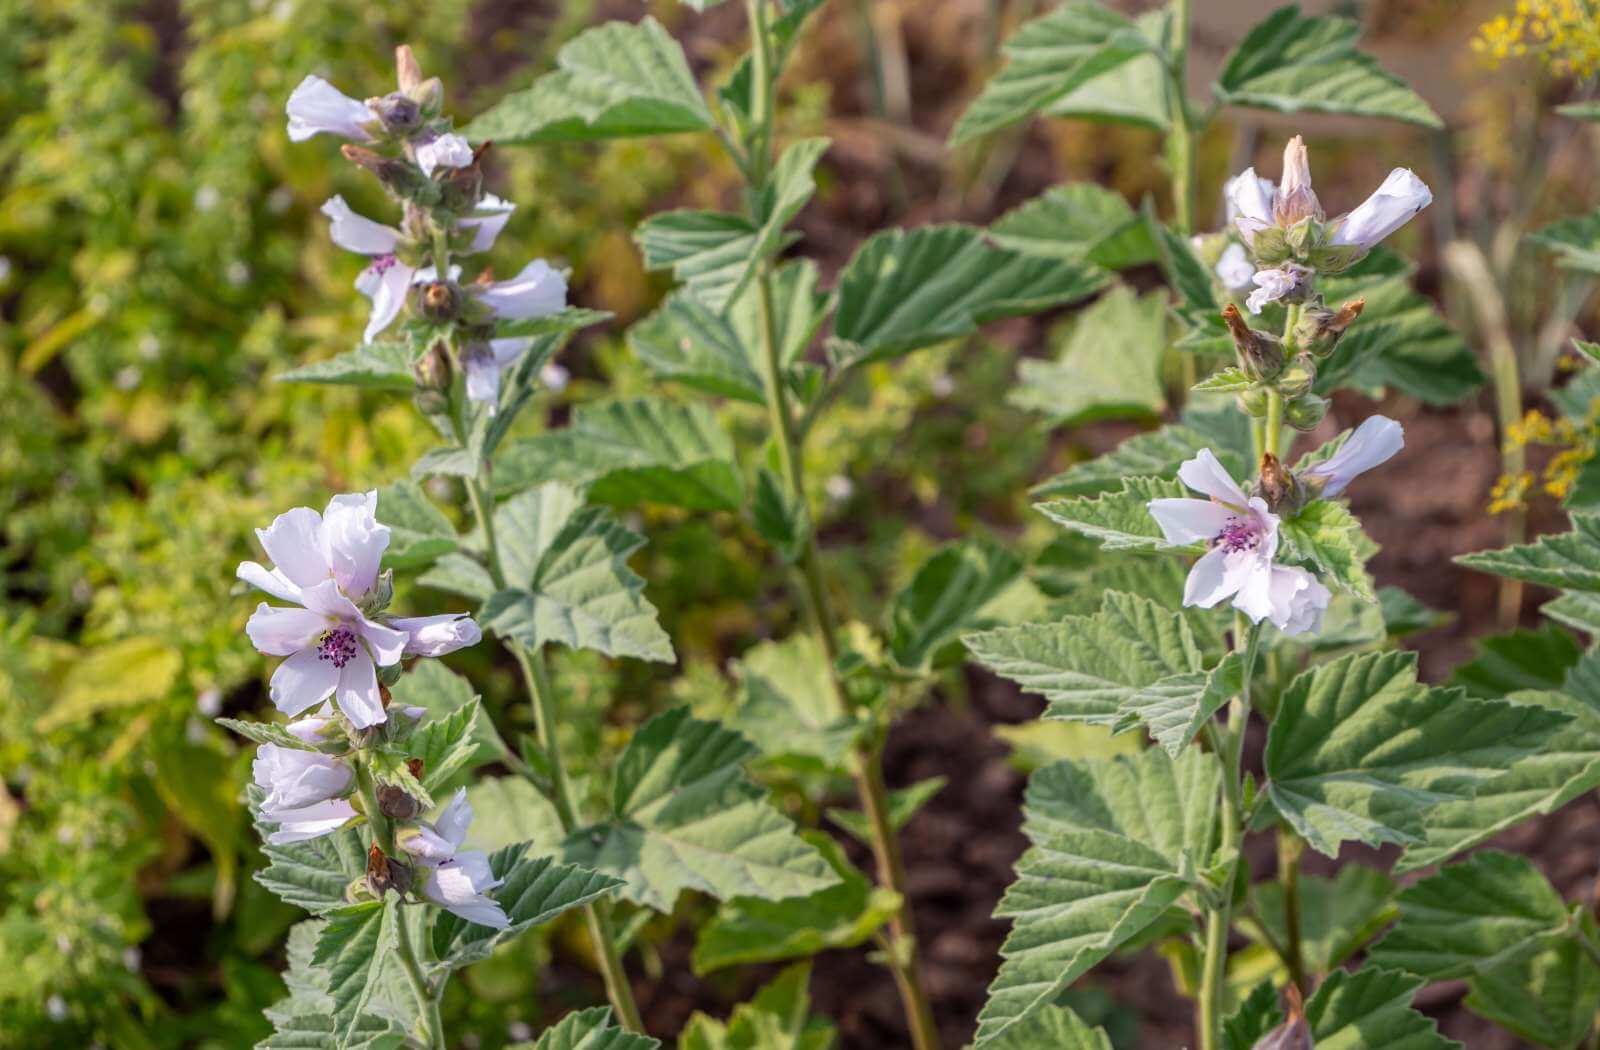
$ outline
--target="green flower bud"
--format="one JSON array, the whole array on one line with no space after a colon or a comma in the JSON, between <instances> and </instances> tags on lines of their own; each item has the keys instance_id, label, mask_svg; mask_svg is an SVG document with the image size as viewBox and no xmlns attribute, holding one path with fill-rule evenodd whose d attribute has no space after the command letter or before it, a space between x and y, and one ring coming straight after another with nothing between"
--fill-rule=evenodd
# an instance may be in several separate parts
<instances>
[{"instance_id":1,"label":"green flower bud","mask_svg":"<svg viewBox=\"0 0 1600 1050\"><path fill-rule=\"evenodd\" d=\"M1285 420L1296 429L1302 431L1310 431L1320 423L1328 411L1329 403L1326 399L1313 394L1305 394L1291 400L1285 405L1284 414Z\"/></svg>"},{"instance_id":2,"label":"green flower bud","mask_svg":"<svg viewBox=\"0 0 1600 1050\"><path fill-rule=\"evenodd\" d=\"M1230 303L1221 314L1232 336L1240 369L1253 380L1259 382L1269 382L1274 379L1283 371L1285 359L1282 343L1276 336L1252 329L1234 305Z\"/></svg>"},{"instance_id":3,"label":"green flower bud","mask_svg":"<svg viewBox=\"0 0 1600 1050\"><path fill-rule=\"evenodd\" d=\"M1316 363L1310 355L1302 353L1296 356L1294 362L1281 373L1275 385L1280 394L1287 398L1295 398L1309 392L1315 380L1316 374Z\"/></svg>"},{"instance_id":4,"label":"green flower bud","mask_svg":"<svg viewBox=\"0 0 1600 1050\"><path fill-rule=\"evenodd\" d=\"M1364 298L1345 303L1338 311L1330 309L1320 302L1306 306L1293 332L1293 338L1296 346L1320 359L1325 359L1330 356L1345 332L1355 321L1364 308Z\"/></svg>"},{"instance_id":5,"label":"green flower bud","mask_svg":"<svg viewBox=\"0 0 1600 1050\"><path fill-rule=\"evenodd\" d=\"M1269 268L1287 261L1293 254L1283 230L1276 227L1268 227L1258 231L1250 240L1249 247L1254 258L1260 267Z\"/></svg>"},{"instance_id":6,"label":"green flower bud","mask_svg":"<svg viewBox=\"0 0 1600 1050\"><path fill-rule=\"evenodd\" d=\"M1236 403L1240 410L1254 418L1264 418L1268 410L1268 392L1262 387L1252 387L1236 395Z\"/></svg>"},{"instance_id":7,"label":"green flower bud","mask_svg":"<svg viewBox=\"0 0 1600 1050\"><path fill-rule=\"evenodd\" d=\"M1258 479L1251 494L1263 498L1273 512L1282 515L1292 515L1298 512L1306 501L1306 494L1294 477L1273 453L1264 453L1261 460Z\"/></svg>"}]
</instances>

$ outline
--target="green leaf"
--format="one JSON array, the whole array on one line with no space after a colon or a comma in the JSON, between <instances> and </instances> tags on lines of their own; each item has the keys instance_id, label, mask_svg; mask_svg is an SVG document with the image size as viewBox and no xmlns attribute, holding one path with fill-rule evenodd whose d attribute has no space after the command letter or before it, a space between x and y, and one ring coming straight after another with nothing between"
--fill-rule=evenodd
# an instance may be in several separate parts
<instances>
[{"instance_id":1,"label":"green leaf","mask_svg":"<svg viewBox=\"0 0 1600 1050\"><path fill-rule=\"evenodd\" d=\"M88 719L104 710L142 705L164 698L176 683L183 666L183 656L177 648L155 637L135 637L95 647L73 661L67 669L53 703L36 722L37 731L47 732Z\"/></svg>"},{"instance_id":2,"label":"green leaf","mask_svg":"<svg viewBox=\"0 0 1600 1050\"><path fill-rule=\"evenodd\" d=\"M803 499L798 497L773 471L762 468L757 472L757 481L750 508L751 523L762 539L770 545L788 565L799 561L811 536L810 514Z\"/></svg>"},{"instance_id":3,"label":"green leaf","mask_svg":"<svg viewBox=\"0 0 1600 1050\"><path fill-rule=\"evenodd\" d=\"M1569 916L1563 899L1527 858L1485 850L1401 891L1399 922L1369 954L1372 964L1397 969L1434 981L1463 978L1520 960L1566 934Z\"/></svg>"},{"instance_id":4,"label":"green leaf","mask_svg":"<svg viewBox=\"0 0 1600 1050\"><path fill-rule=\"evenodd\" d=\"M1051 1002L1076 979L1164 915L1192 885L1196 868L1209 865L1219 771L1215 762L1195 751L1174 762L1161 750L1149 750L1139 756L1050 766L1036 774L1029 784L1024 829L1034 844L1017 863L1017 878L996 909L996 917L1013 918L1013 929L1001 950L1003 961L980 1017L975 1045L986 1046Z\"/></svg>"},{"instance_id":5,"label":"green leaf","mask_svg":"<svg viewBox=\"0 0 1600 1050\"><path fill-rule=\"evenodd\" d=\"M1136 18L1135 22L1150 44L1150 53L1142 54L1088 81L1045 107L1043 113L1047 116L1130 124L1161 132L1169 131L1172 121L1169 79L1160 53L1169 37L1173 17L1169 9L1157 8Z\"/></svg>"},{"instance_id":6,"label":"green leaf","mask_svg":"<svg viewBox=\"0 0 1600 1050\"><path fill-rule=\"evenodd\" d=\"M1381 1047L1385 1050L1463 1050L1460 1044L1439 1035L1434 1021L1413 1009L1410 1003L1423 981L1396 971L1367 967L1355 973L1336 969L1306 1003L1305 1012L1317 1050L1364 1050Z\"/></svg>"},{"instance_id":7,"label":"green leaf","mask_svg":"<svg viewBox=\"0 0 1600 1050\"><path fill-rule=\"evenodd\" d=\"M1139 596L1113 592L1105 595L1102 609L1092 616L1067 616L1056 622L1028 624L969 635L963 639L975 658L995 673L1045 697L1049 705L1043 717L1115 726L1124 710L1142 690L1172 676L1202 671L1202 657L1188 624L1180 614Z\"/></svg>"},{"instance_id":8,"label":"green leaf","mask_svg":"<svg viewBox=\"0 0 1600 1050\"><path fill-rule=\"evenodd\" d=\"M1345 591L1368 602L1376 602L1377 597L1372 578L1365 568L1365 562L1375 548L1366 537L1359 522L1342 503L1329 500L1314 500L1294 516L1282 519L1279 534L1283 554L1292 559L1308 561L1318 570L1318 575Z\"/></svg>"},{"instance_id":9,"label":"green leaf","mask_svg":"<svg viewBox=\"0 0 1600 1050\"><path fill-rule=\"evenodd\" d=\"M680 1035L678 1050L832 1050L837 1036L834 1026L824 1018L811 1016L808 990L810 963L793 964L756 993L753 1001L736 1005L726 1025L698 1012L692 1016Z\"/></svg>"},{"instance_id":10,"label":"green leaf","mask_svg":"<svg viewBox=\"0 0 1600 1050\"><path fill-rule=\"evenodd\" d=\"M378 490L377 520L390 528L390 541L383 558L383 566L398 569L412 569L426 567L442 555L456 550L458 543L455 528L414 482L400 481Z\"/></svg>"},{"instance_id":11,"label":"green leaf","mask_svg":"<svg viewBox=\"0 0 1600 1050\"><path fill-rule=\"evenodd\" d=\"M671 269L678 280L685 282L691 295L715 313L724 313L730 304L740 298L762 263L793 239L784 230L815 192L814 170L830 141L814 137L791 143L774 166L768 186L757 204L756 222L737 214L680 209L655 215L639 226L636 236L647 270Z\"/></svg>"},{"instance_id":12,"label":"green leaf","mask_svg":"<svg viewBox=\"0 0 1600 1050\"><path fill-rule=\"evenodd\" d=\"M701 404L678 404L654 397L584 404L576 409L568 426L507 444L494 463L495 492L507 495L551 480L587 488L590 500L627 507L640 502L654 502L696 510L738 510L743 504L742 482L735 461L732 443L709 408Z\"/></svg>"},{"instance_id":13,"label":"green leaf","mask_svg":"<svg viewBox=\"0 0 1600 1050\"><path fill-rule=\"evenodd\" d=\"M492 141L507 144L644 136L711 129L715 123L680 47L656 20L648 16L635 25L615 20L585 31L561 48L557 55L557 70L540 78L530 88L509 95L469 124L463 133L474 142Z\"/></svg>"},{"instance_id":14,"label":"green leaf","mask_svg":"<svg viewBox=\"0 0 1600 1050\"><path fill-rule=\"evenodd\" d=\"M374 750L370 756L369 762L374 781L380 787L397 788L418 802L424 810L434 808L436 803L431 794L419 778L410 771L407 754L391 750Z\"/></svg>"},{"instance_id":15,"label":"green leaf","mask_svg":"<svg viewBox=\"0 0 1600 1050\"><path fill-rule=\"evenodd\" d=\"M1021 120L1056 102L1078 88L1151 50L1151 43L1132 20L1090 0L1072 0L1041 17L1026 23L1002 46L1008 60L961 117L951 135L951 145L957 145Z\"/></svg>"},{"instance_id":16,"label":"green leaf","mask_svg":"<svg viewBox=\"0 0 1600 1050\"><path fill-rule=\"evenodd\" d=\"M1063 1006L1047 1005L1033 1012L1024 1020L1010 1027L985 1045L994 1050L1113 1050L1113 1044L1103 1029L1096 1027L1092 1028L1071 1010Z\"/></svg>"},{"instance_id":17,"label":"green leaf","mask_svg":"<svg viewBox=\"0 0 1600 1050\"><path fill-rule=\"evenodd\" d=\"M1133 477L1124 479L1122 489L1093 498L1059 499L1036 504L1034 508L1065 528L1099 541L1103 550L1135 551L1143 553L1164 552L1201 553L1197 547L1175 546L1168 543L1148 509L1149 501L1159 498L1192 498L1192 493L1177 479L1166 479Z\"/></svg>"},{"instance_id":18,"label":"green leaf","mask_svg":"<svg viewBox=\"0 0 1600 1050\"><path fill-rule=\"evenodd\" d=\"M441 717L436 717L422 724L409 738L406 747L411 756L423 761L422 783L425 789L432 791L442 789L457 772L467 767L474 761L479 749L478 722L482 721L480 703L476 699Z\"/></svg>"},{"instance_id":19,"label":"green leaf","mask_svg":"<svg viewBox=\"0 0 1600 1050\"><path fill-rule=\"evenodd\" d=\"M369 1012L351 1013L338 1014L330 989L333 979L330 965L314 965L312 960L331 922L322 920L306 920L291 928L286 951L288 966L282 977L291 995L267 1008L264 1014L274 1024L274 1034L256 1045L261 1050L394 1050L406 1043L406 1032L414 1026L417 1006L409 987L402 988L398 964L377 962L369 982L372 993L364 1003ZM360 964L359 954L347 952L346 966Z\"/></svg>"},{"instance_id":20,"label":"green leaf","mask_svg":"<svg viewBox=\"0 0 1600 1050\"><path fill-rule=\"evenodd\" d=\"M1357 953L1395 917L1394 882L1380 870L1348 863L1332 878L1301 874L1299 887L1302 958L1309 973L1327 974ZM1272 941L1280 945L1287 943L1283 883L1272 879L1255 884L1250 890L1256 904L1251 913L1260 919ZM1264 941L1254 923L1246 928L1255 939Z\"/></svg>"},{"instance_id":21,"label":"green leaf","mask_svg":"<svg viewBox=\"0 0 1600 1050\"><path fill-rule=\"evenodd\" d=\"M549 922L561 914L605 895L622 884L619 879L578 866L558 863L551 857L529 857L529 847L525 844L502 848L488 855L489 867L503 884L489 893L503 908L512 925L502 931L478 924L441 910L434 921L431 936L434 956L453 969L488 957L496 945L509 941L528 929Z\"/></svg>"},{"instance_id":22,"label":"green leaf","mask_svg":"<svg viewBox=\"0 0 1600 1050\"><path fill-rule=\"evenodd\" d=\"M900 667L923 670L930 666L939 650L956 640L961 632L981 625L975 622L986 605L1020 577L1023 562L1010 552L989 541L976 539L952 545L935 554L919 568L910 583L895 596L889 615L891 626L890 651Z\"/></svg>"},{"instance_id":23,"label":"green leaf","mask_svg":"<svg viewBox=\"0 0 1600 1050\"><path fill-rule=\"evenodd\" d=\"M645 541L599 508L585 507L576 491L564 483L553 482L519 493L493 511L508 588L492 594L481 612L481 623L503 636L513 637L534 650L552 642L618 656L666 662L674 660L671 643L657 621L656 610L642 596L644 581L627 566L627 560Z\"/></svg>"},{"instance_id":24,"label":"green leaf","mask_svg":"<svg viewBox=\"0 0 1600 1050\"><path fill-rule=\"evenodd\" d=\"M331 998L336 1046L357 1045L360 1041L352 1030L358 1029L360 1018L373 1012L374 1002L382 1003L384 962L396 949L396 924L398 920L398 905L392 907L382 902L374 901L350 906L330 914L317 939L311 964L327 971L327 993Z\"/></svg>"},{"instance_id":25,"label":"green leaf","mask_svg":"<svg viewBox=\"0 0 1600 1050\"><path fill-rule=\"evenodd\" d=\"M404 342L385 341L362 345L329 359L312 363L279 375L275 381L356 386L410 392L415 386L410 350Z\"/></svg>"},{"instance_id":26,"label":"green leaf","mask_svg":"<svg viewBox=\"0 0 1600 1050\"><path fill-rule=\"evenodd\" d=\"M469 847L489 851L520 844L529 844L532 851L541 854L557 853L565 834L554 805L539 792L529 780L521 776L481 777L469 786L467 797L475 815L466 842Z\"/></svg>"},{"instance_id":27,"label":"green leaf","mask_svg":"<svg viewBox=\"0 0 1600 1050\"><path fill-rule=\"evenodd\" d=\"M1177 758L1211 718L1242 688L1245 662L1242 653L1231 653L1215 668L1209 671L1191 671L1165 677L1139 689L1123 701L1119 709L1119 723L1134 719L1144 723L1152 736L1173 758Z\"/></svg>"},{"instance_id":28,"label":"green leaf","mask_svg":"<svg viewBox=\"0 0 1600 1050\"><path fill-rule=\"evenodd\" d=\"M599 1006L569 1013L554 1025L546 1029L532 1046L532 1050L657 1050L662 1043L650 1037L634 1033L612 1024L610 1007Z\"/></svg>"},{"instance_id":29,"label":"green leaf","mask_svg":"<svg viewBox=\"0 0 1600 1050\"><path fill-rule=\"evenodd\" d=\"M818 641L809 633L795 633L780 641L766 641L749 648L731 669L740 686L740 703L730 722L731 728L749 738L766 757L819 770L844 769L851 745L860 728L842 707L832 682L827 659Z\"/></svg>"},{"instance_id":30,"label":"green leaf","mask_svg":"<svg viewBox=\"0 0 1600 1050\"><path fill-rule=\"evenodd\" d=\"M1583 215L1567 217L1545 226L1526 237L1529 242L1555 253L1559 263L1563 268L1590 273L1600 273L1600 209Z\"/></svg>"},{"instance_id":31,"label":"green leaf","mask_svg":"<svg viewBox=\"0 0 1600 1050\"><path fill-rule=\"evenodd\" d=\"M1255 382L1238 367L1226 367L1202 379L1191 388L1196 391L1237 392L1248 390Z\"/></svg>"},{"instance_id":32,"label":"green leaf","mask_svg":"<svg viewBox=\"0 0 1600 1050\"><path fill-rule=\"evenodd\" d=\"M841 881L806 897L775 902L754 898L734 898L723 904L712 921L700 929L691 961L697 976L732 966L774 962L814 955L824 950L856 947L866 941L894 915L901 903L898 894L877 887L847 860L839 844L821 831L803 831L800 836L815 847Z\"/></svg>"},{"instance_id":33,"label":"green leaf","mask_svg":"<svg viewBox=\"0 0 1600 1050\"><path fill-rule=\"evenodd\" d=\"M262 790L252 785L246 790L251 812L256 815L256 826L263 839L262 851L267 861L266 866L254 874L256 881L284 901L316 914L323 914L345 906L348 902L344 893L351 882L366 875L368 839L360 827L346 827L318 838L281 845L268 844L265 839L277 826L260 820L258 813Z\"/></svg>"},{"instance_id":34,"label":"green leaf","mask_svg":"<svg viewBox=\"0 0 1600 1050\"><path fill-rule=\"evenodd\" d=\"M990 237L1001 247L1021 254L1074 263L1089 263L1118 271L1156 261L1156 250L1145 223L1121 194L1093 183L1077 182L1056 187L999 217L989 228Z\"/></svg>"},{"instance_id":35,"label":"green leaf","mask_svg":"<svg viewBox=\"0 0 1600 1050\"><path fill-rule=\"evenodd\" d=\"M1519 960L1510 961L1467 980L1466 1008L1538 1046L1574 1050L1591 1031L1600 1002L1600 970L1574 938L1569 938ZM1592 918L1580 916L1588 937L1596 936Z\"/></svg>"},{"instance_id":36,"label":"green leaf","mask_svg":"<svg viewBox=\"0 0 1600 1050\"><path fill-rule=\"evenodd\" d=\"M478 696L471 683L463 677L451 671L439 660L419 660L390 688L393 705L422 707L433 720L445 719L475 704ZM509 753L490 718L478 717L472 722L469 738L476 746L468 761L474 767L491 762L505 760ZM425 770L426 777L432 784L432 770Z\"/></svg>"},{"instance_id":37,"label":"green leaf","mask_svg":"<svg viewBox=\"0 0 1600 1050\"><path fill-rule=\"evenodd\" d=\"M1495 698L1520 691L1561 688L1569 672L1579 661L1582 651L1573 636L1559 626L1547 624L1537 629L1516 629L1506 633L1479 639L1476 643L1477 654L1472 660L1457 667L1447 684L1461 688L1473 696Z\"/></svg>"},{"instance_id":38,"label":"green leaf","mask_svg":"<svg viewBox=\"0 0 1600 1050\"><path fill-rule=\"evenodd\" d=\"M1543 536L1533 543L1458 556L1455 560L1460 564L1489 573L1551 587L1584 592L1600 592L1600 512L1577 511L1570 515L1572 531Z\"/></svg>"},{"instance_id":39,"label":"green leaf","mask_svg":"<svg viewBox=\"0 0 1600 1050\"><path fill-rule=\"evenodd\" d=\"M1444 126L1428 104L1398 78L1379 67L1373 59L1355 48L1361 26L1350 18L1303 16L1295 5L1280 9L1252 30L1229 57L1216 85L1217 97L1224 103L1288 113L1311 112L1386 117L1436 129Z\"/></svg>"},{"instance_id":40,"label":"green leaf","mask_svg":"<svg viewBox=\"0 0 1600 1050\"><path fill-rule=\"evenodd\" d=\"M1141 296L1121 284L1071 320L1069 331L1055 360L1022 359L1019 366L1020 380L1007 399L1014 405L1042 413L1057 427L1100 419L1159 414L1166 404L1160 369L1169 342L1166 303L1160 292Z\"/></svg>"},{"instance_id":41,"label":"green leaf","mask_svg":"<svg viewBox=\"0 0 1600 1050\"><path fill-rule=\"evenodd\" d=\"M1423 842L1427 812L1441 803L1469 799L1480 785L1504 771L1512 762L1544 747L1568 716L1538 707L1471 699L1457 690L1427 688L1416 681L1416 657L1410 652L1351 654L1298 675L1280 698L1278 714L1270 730L1265 757L1268 797L1290 825L1318 851L1336 857L1340 842L1353 839L1374 846L1389 843L1411 845Z\"/></svg>"},{"instance_id":42,"label":"green leaf","mask_svg":"<svg viewBox=\"0 0 1600 1050\"><path fill-rule=\"evenodd\" d=\"M1263 981L1254 988L1246 999L1223 1023L1223 1050L1254 1050L1258 1043L1283 1021L1283 1013L1276 988L1270 981Z\"/></svg>"},{"instance_id":43,"label":"green leaf","mask_svg":"<svg viewBox=\"0 0 1600 1050\"><path fill-rule=\"evenodd\" d=\"M683 707L654 717L637 731L624 750L615 771L610 812L605 820L574 832L565 845L567 859L624 878L623 897L667 913L683 889L693 889L721 899L750 896L773 900L805 896L838 881L820 855L796 835L793 824L770 804L763 789L748 778L740 767L758 752L742 736L716 724L693 719Z\"/></svg>"},{"instance_id":44,"label":"green leaf","mask_svg":"<svg viewBox=\"0 0 1600 1050\"><path fill-rule=\"evenodd\" d=\"M1030 314L1085 298L1104 286L1109 277L1099 268L1027 256L988 244L981 230L968 226L945 225L879 232L867 241L853 256L839 279L837 312L828 353L839 368L898 357L918 349L969 335L983 324L1006 317Z\"/></svg>"},{"instance_id":45,"label":"green leaf","mask_svg":"<svg viewBox=\"0 0 1600 1050\"><path fill-rule=\"evenodd\" d=\"M1183 423L1175 423L1128 438L1107 454L1074 466L1034 488L1031 494L1038 498L1089 495L1121 487L1123 479L1138 476L1172 478L1183 462L1193 457L1202 448L1211 447L1226 470L1234 477L1245 477L1250 468L1245 458L1231 449L1219 447L1212 437Z\"/></svg>"},{"instance_id":46,"label":"green leaf","mask_svg":"<svg viewBox=\"0 0 1600 1050\"><path fill-rule=\"evenodd\" d=\"M486 601L494 591L494 585L488 571L474 558L458 553L443 556L417 578L419 584L459 595L480 603Z\"/></svg>"},{"instance_id":47,"label":"green leaf","mask_svg":"<svg viewBox=\"0 0 1600 1050\"><path fill-rule=\"evenodd\" d=\"M898 833L932 797L938 794L948 784L944 776L936 776L913 784L905 788L888 792L888 825L892 831ZM869 848L873 847L874 837L869 818L859 811L841 808L829 808L824 812L832 822Z\"/></svg>"},{"instance_id":48,"label":"green leaf","mask_svg":"<svg viewBox=\"0 0 1600 1050\"><path fill-rule=\"evenodd\" d=\"M269 744L294 750L317 751L317 748L291 733L282 724L255 722L224 718L216 718L216 723L237 733L258 744Z\"/></svg>"}]
</instances>

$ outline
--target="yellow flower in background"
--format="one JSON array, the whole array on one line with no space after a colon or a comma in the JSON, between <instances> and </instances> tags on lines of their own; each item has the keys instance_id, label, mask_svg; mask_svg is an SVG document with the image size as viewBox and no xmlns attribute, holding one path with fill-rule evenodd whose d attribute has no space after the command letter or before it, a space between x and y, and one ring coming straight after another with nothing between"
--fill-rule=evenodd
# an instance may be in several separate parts
<instances>
[{"instance_id":1,"label":"yellow flower in background","mask_svg":"<svg viewBox=\"0 0 1600 1050\"><path fill-rule=\"evenodd\" d=\"M1600 23L1588 0L1518 0L1509 14L1501 14L1485 22L1472 42L1473 49L1494 64L1513 58L1534 55L1556 75L1589 78L1600 68Z\"/></svg>"}]
</instances>

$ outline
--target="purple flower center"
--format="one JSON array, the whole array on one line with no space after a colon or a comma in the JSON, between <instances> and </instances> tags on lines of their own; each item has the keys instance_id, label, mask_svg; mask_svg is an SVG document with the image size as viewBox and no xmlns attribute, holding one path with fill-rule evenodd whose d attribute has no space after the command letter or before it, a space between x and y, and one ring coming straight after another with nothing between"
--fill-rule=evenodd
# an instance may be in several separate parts
<instances>
[{"instance_id":1,"label":"purple flower center","mask_svg":"<svg viewBox=\"0 0 1600 1050\"><path fill-rule=\"evenodd\" d=\"M342 669L358 653L358 643L355 633L343 626L331 630L324 635L318 646L318 659L331 661L336 668Z\"/></svg>"},{"instance_id":2,"label":"purple flower center","mask_svg":"<svg viewBox=\"0 0 1600 1050\"><path fill-rule=\"evenodd\" d=\"M369 269L377 276L381 276L394 266L398 261L396 255L391 253L372 257Z\"/></svg>"},{"instance_id":3,"label":"purple flower center","mask_svg":"<svg viewBox=\"0 0 1600 1050\"><path fill-rule=\"evenodd\" d=\"M1214 544L1229 553L1251 550L1256 548L1260 540L1260 533L1252 521L1233 516L1214 539Z\"/></svg>"}]
</instances>

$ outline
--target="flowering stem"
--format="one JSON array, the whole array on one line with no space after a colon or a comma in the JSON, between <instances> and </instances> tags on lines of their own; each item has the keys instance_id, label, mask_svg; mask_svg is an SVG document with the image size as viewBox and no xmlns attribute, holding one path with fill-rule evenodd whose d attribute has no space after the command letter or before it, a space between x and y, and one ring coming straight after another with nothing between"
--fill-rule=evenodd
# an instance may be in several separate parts
<instances>
[{"instance_id":1,"label":"flowering stem","mask_svg":"<svg viewBox=\"0 0 1600 1050\"><path fill-rule=\"evenodd\" d=\"M1227 941L1231 927L1233 893L1238 869L1243 823L1241 800L1241 757L1244 734L1251 708L1251 687L1262 625L1258 623L1245 628L1242 617L1237 617L1234 633L1236 650L1243 635L1245 662L1240 692L1230 703L1227 727L1219 742L1218 758L1222 765L1220 832L1217 856L1230 855L1218 892L1218 899L1207 915L1198 1023L1201 1050L1220 1050L1223 1005L1226 980Z\"/></svg>"},{"instance_id":2,"label":"flowering stem","mask_svg":"<svg viewBox=\"0 0 1600 1050\"><path fill-rule=\"evenodd\" d=\"M1276 457L1281 456L1284 405L1282 394L1270 386L1267 390L1267 412L1263 433L1262 452L1271 454ZM1297 303L1287 305L1282 339L1285 358L1292 359L1295 352L1293 333L1300 319L1302 307Z\"/></svg>"}]
</instances>

